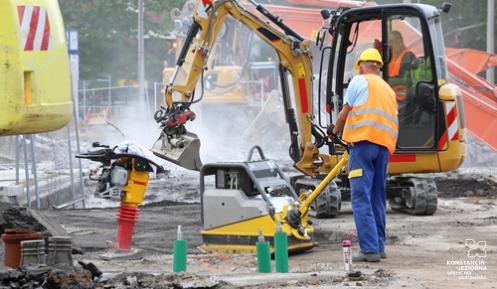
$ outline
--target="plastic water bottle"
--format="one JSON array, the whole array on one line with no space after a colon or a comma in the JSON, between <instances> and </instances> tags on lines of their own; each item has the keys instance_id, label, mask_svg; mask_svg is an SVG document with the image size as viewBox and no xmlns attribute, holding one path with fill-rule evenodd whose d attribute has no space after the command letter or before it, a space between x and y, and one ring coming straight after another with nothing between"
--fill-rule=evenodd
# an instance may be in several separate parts
<instances>
[{"instance_id":1,"label":"plastic water bottle","mask_svg":"<svg viewBox=\"0 0 497 289\"><path fill-rule=\"evenodd\" d=\"M271 267L271 262L270 243L266 241L263 235L263 231L259 228L259 234L258 241L256 244L256 251L258 263L258 271L261 273L271 273L272 268Z\"/></svg>"},{"instance_id":2,"label":"plastic water bottle","mask_svg":"<svg viewBox=\"0 0 497 289\"><path fill-rule=\"evenodd\" d=\"M177 239L174 241L173 256L173 272L186 272L187 258L187 241L183 240L183 236L182 232L181 225L178 225L177 235Z\"/></svg>"},{"instance_id":3,"label":"plastic water bottle","mask_svg":"<svg viewBox=\"0 0 497 289\"><path fill-rule=\"evenodd\" d=\"M352 247L351 249L352 244L350 240L344 240L342 243L342 248L344 264L344 268L345 272L352 272Z\"/></svg>"},{"instance_id":4,"label":"plastic water bottle","mask_svg":"<svg viewBox=\"0 0 497 289\"><path fill-rule=\"evenodd\" d=\"M275 258L276 268L276 272L283 273L288 273L289 268L288 255L288 246L287 233L282 230L282 225L280 221L281 220L277 220L277 230L274 235Z\"/></svg>"}]
</instances>

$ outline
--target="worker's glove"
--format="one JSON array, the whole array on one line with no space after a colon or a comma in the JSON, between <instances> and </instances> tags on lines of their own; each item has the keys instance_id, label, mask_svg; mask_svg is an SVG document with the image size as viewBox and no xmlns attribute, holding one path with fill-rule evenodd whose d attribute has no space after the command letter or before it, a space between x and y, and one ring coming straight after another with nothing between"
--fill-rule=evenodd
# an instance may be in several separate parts
<instances>
[{"instance_id":1,"label":"worker's glove","mask_svg":"<svg viewBox=\"0 0 497 289\"><path fill-rule=\"evenodd\" d=\"M327 128L327 134L330 140L331 138L332 140L332 136L334 135L333 131L335 127L335 125L333 124L329 124Z\"/></svg>"}]
</instances>

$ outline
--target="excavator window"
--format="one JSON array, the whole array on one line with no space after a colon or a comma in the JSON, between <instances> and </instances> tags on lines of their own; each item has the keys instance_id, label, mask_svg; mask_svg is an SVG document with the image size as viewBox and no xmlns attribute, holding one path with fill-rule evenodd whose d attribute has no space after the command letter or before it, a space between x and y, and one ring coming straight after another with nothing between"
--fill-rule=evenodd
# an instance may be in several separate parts
<instances>
[{"instance_id":1,"label":"excavator window","mask_svg":"<svg viewBox=\"0 0 497 289\"><path fill-rule=\"evenodd\" d=\"M388 61L383 70L388 82L395 91L399 109L399 135L397 145L399 149L426 148L432 148L435 142L436 104L435 93L426 94L419 91L424 84L434 83L430 55L424 41L422 24L418 16L402 15L393 15L386 18L387 33Z\"/></svg>"},{"instance_id":2,"label":"excavator window","mask_svg":"<svg viewBox=\"0 0 497 289\"><path fill-rule=\"evenodd\" d=\"M442 25L439 17L434 17L430 19L429 18L428 22L430 33L432 40L434 52L434 57L436 64L436 68L437 78L440 80L447 81L448 77L448 71L447 67L444 40L442 29Z\"/></svg>"},{"instance_id":3,"label":"excavator window","mask_svg":"<svg viewBox=\"0 0 497 289\"><path fill-rule=\"evenodd\" d=\"M379 40L377 39L382 39L382 30L381 21L373 19L374 20L369 20L357 22L352 23L350 27L350 32L348 37L347 46L347 56L345 59L344 80L347 86L350 81L358 72L354 69L354 65L361 52L368 48L372 47Z\"/></svg>"}]
</instances>

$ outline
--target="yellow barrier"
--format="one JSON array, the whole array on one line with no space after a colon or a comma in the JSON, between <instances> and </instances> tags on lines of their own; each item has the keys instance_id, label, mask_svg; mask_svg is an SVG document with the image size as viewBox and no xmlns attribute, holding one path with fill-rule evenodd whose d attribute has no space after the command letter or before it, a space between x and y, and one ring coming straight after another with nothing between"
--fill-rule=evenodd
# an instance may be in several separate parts
<instances>
[{"instance_id":1,"label":"yellow barrier","mask_svg":"<svg viewBox=\"0 0 497 289\"><path fill-rule=\"evenodd\" d=\"M58 1L54 0L5 0L0 6L0 136L20 134L26 134L53 131L64 126L72 118L72 108L70 84L70 73L64 27Z\"/></svg>"}]
</instances>

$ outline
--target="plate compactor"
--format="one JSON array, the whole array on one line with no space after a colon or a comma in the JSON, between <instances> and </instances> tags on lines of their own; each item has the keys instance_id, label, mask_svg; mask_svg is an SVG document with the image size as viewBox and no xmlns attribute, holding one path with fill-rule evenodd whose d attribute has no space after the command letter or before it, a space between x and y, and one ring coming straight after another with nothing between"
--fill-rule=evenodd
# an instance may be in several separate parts
<instances>
[{"instance_id":1,"label":"plate compactor","mask_svg":"<svg viewBox=\"0 0 497 289\"><path fill-rule=\"evenodd\" d=\"M252 149L247 162L205 164L200 171L200 183L201 211L203 227L202 235L203 241L202 250L206 252L239 253L254 253L260 229L266 240L270 240L272 253L274 252L273 237L280 222L282 231L287 232L289 252L298 252L310 249L317 245L312 236L314 231L312 223L309 219L309 210L312 203L348 162L348 155L345 151L341 160L322 182L311 192L303 192L297 195L289 181L275 162L271 160L265 159L260 148L256 147L261 155L261 160L251 161ZM214 184L205 185L209 178L214 178Z\"/></svg>"}]
</instances>

